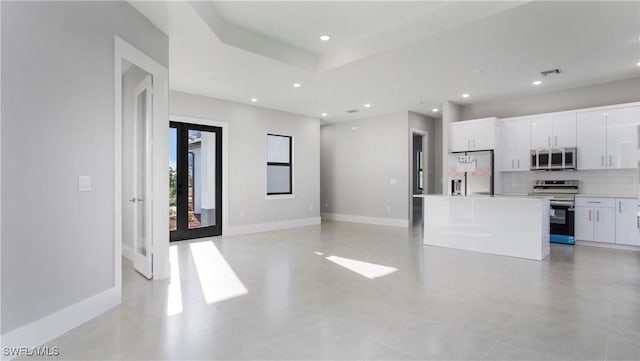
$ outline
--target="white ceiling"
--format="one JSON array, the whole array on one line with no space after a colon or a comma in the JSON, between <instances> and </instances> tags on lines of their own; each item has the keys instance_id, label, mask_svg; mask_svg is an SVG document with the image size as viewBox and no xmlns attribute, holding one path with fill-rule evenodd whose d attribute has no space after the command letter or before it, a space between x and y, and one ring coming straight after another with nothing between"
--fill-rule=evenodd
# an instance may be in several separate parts
<instances>
[{"instance_id":1,"label":"white ceiling","mask_svg":"<svg viewBox=\"0 0 640 361\"><path fill-rule=\"evenodd\" d=\"M640 59L640 1L622 2L369 2L279 2L262 1L258 2L130 2L170 38L170 79L171 89L317 117L326 112L326 121L342 121L408 110L431 115L431 109L449 100L462 104L536 94L603 82L640 76L640 68L635 65ZM542 78L540 71L559 67L563 74ZM321 34L328 34L333 38L325 44L318 39ZM530 83L537 79L544 80L543 86L533 87ZM472 96L464 100L459 96L467 91ZM356 114L344 113L349 109L360 109ZM303 83L301 88L292 88L294 82ZM250 98L258 98L258 103L251 103ZM372 104L371 108L363 108L364 103Z\"/></svg>"}]
</instances>

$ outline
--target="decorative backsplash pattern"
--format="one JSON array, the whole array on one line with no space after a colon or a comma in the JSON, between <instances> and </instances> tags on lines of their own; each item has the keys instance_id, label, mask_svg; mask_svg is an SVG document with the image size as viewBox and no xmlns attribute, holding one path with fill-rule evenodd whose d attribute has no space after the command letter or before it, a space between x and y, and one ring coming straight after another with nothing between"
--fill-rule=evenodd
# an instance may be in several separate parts
<instances>
[{"instance_id":1,"label":"decorative backsplash pattern","mask_svg":"<svg viewBox=\"0 0 640 361\"><path fill-rule=\"evenodd\" d=\"M640 175L638 169L624 169L622 170L586 170L578 171L520 172L503 172L502 177L503 193L527 193L531 192L533 180L540 179L558 180L569 179L576 179L580 181L580 194L608 195L640 195Z\"/></svg>"}]
</instances>

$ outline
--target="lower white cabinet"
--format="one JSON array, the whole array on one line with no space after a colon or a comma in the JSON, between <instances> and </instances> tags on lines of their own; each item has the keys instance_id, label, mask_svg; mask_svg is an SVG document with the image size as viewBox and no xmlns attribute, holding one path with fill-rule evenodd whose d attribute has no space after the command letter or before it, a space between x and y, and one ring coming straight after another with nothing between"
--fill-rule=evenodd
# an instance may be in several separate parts
<instances>
[{"instance_id":1,"label":"lower white cabinet","mask_svg":"<svg viewBox=\"0 0 640 361\"><path fill-rule=\"evenodd\" d=\"M616 198L616 243L618 244L640 246L640 226L637 214L639 199Z\"/></svg>"},{"instance_id":2,"label":"lower white cabinet","mask_svg":"<svg viewBox=\"0 0 640 361\"><path fill-rule=\"evenodd\" d=\"M585 241L593 241L626 245L640 246L640 226L637 215L639 200L636 198L611 198L589 197L576 197L575 208L575 239Z\"/></svg>"},{"instance_id":3,"label":"lower white cabinet","mask_svg":"<svg viewBox=\"0 0 640 361\"><path fill-rule=\"evenodd\" d=\"M616 229L616 217L614 205L615 201L611 198L576 198L575 217L575 237L577 240L590 241L595 241L609 243L615 243Z\"/></svg>"}]
</instances>

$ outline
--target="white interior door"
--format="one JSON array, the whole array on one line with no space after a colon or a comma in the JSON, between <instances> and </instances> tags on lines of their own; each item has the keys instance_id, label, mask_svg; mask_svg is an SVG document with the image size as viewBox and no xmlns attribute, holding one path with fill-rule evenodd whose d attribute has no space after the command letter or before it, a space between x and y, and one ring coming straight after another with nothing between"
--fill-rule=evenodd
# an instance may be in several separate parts
<instances>
[{"instance_id":1,"label":"white interior door","mask_svg":"<svg viewBox=\"0 0 640 361\"><path fill-rule=\"evenodd\" d=\"M152 166L151 157L152 121L153 117L152 77L148 75L135 89L133 137L133 195L130 200L133 204L133 234L134 268L147 278L152 279L152 189L151 182Z\"/></svg>"}]
</instances>

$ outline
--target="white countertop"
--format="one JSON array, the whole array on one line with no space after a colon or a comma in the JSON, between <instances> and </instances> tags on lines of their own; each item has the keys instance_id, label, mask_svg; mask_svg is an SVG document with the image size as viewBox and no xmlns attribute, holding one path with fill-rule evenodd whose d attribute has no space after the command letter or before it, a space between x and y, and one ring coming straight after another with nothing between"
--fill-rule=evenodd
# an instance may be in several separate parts
<instances>
[{"instance_id":1,"label":"white countertop","mask_svg":"<svg viewBox=\"0 0 640 361\"><path fill-rule=\"evenodd\" d=\"M635 199L640 197L640 195L618 194L593 194L579 193L581 194L576 194L576 197L583 197L604 198L630 198Z\"/></svg>"},{"instance_id":2,"label":"white countertop","mask_svg":"<svg viewBox=\"0 0 640 361\"><path fill-rule=\"evenodd\" d=\"M515 194L507 194L485 195L457 195L429 194L419 194L417 195L413 195L413 197L420 198L429 198L433 197L442 198L463 199L474 198L482 198L509 199L516 200L537 201L543 199L547 199L552 197L548 196L535 196Z\"/></svg>"}]
</instances>

